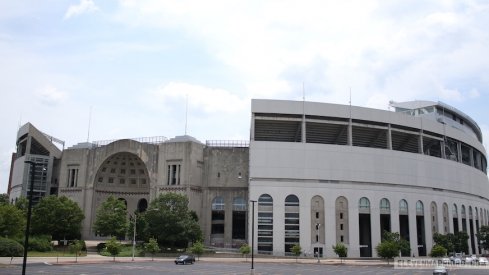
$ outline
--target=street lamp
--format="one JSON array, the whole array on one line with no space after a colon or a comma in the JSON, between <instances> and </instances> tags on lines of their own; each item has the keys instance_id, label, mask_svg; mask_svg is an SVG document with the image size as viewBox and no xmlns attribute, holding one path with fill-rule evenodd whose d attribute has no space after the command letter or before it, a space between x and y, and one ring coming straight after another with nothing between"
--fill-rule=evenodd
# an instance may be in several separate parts
<instances>
[{"instance_id":1,"label":"street lamp","mask_svg":"<svg viewBox=\"0 0 489 275\"><path fill-rule=\"evenodd\" d=\"M256 201L257 200L250 200L250 201L252 204L252 237L251 244L252 242L251 249L251 274L254 274L254 227L254 220L255 220L254 216L255 212L254 209Z\"/></svg>"},{"instance_id":2,"label":"street lamp","mask_svg":"<svg viewBox=\"0 0 489 275\"><path fill-rule=\"evenodd\" d=\"M34 189L34 179L36 167L38 163L31 161L25 161L25 163L29 164L31 169L30 182L30 191L28 199L28 205L27 220L25 232L24 249L23 262L22 271L22 275L25 275L26 270L27 256L28 245L29 233L31 217L32 206L32 202Z\"/></svg>"}]
</instances>

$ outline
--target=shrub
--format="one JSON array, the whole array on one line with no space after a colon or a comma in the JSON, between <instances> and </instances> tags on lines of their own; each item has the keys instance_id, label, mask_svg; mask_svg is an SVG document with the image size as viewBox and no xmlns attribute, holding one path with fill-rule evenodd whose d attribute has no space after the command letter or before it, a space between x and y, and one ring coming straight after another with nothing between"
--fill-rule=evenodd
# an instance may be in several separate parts
<instances>
[{"instance_id":1,"label":"shrub","mask_svg":"<svg viewBox=\"0 0 489 275\"><path fill-rule=\"evenodd\" d=\"M446 255L447 253L447 249L440 245L435 245L432 249L430 255L432 257L442 257Z\"/></svg>"},{"instance_id":2,"label":"shrub","mask_svg":"<svg viewBox=\"0 0 489 275\"><path fill-rule=\"evenodd\" d=\"M340 258L344 258L347 257L347 250L348 250L346 246L342 243L337 243L337 244L332 246L333 249L336 255L337 254Z\"/></svg>"},{"instance_id":3,"label":"shrub","mask_svg":"<svg viewBox=\"0 0 489 275\"><path fill-rule=\"evenodd\" d=\"M103 251L104 249L105 247L106 249L106 243L101 242L103 243L98 243L96 247L96 248L99 253Z\"/></svg>"},{"instance_id":4,"label":"shrub","mask_svg":"<svg viewBox=\"0 0 489 275\"><path fill-rule=\"evenodd\" d=\"M52 251L53 247L50 236L42 235L38 235L40 236L33 236L29 238L29 242L28 249L30 251L37 251L41 252Z\"/></svg>"},{"instance_id":5,"label":"shrub","mask_svg":"<svg viewBox=\"0 0 489 275\"><path fill-rule=\"evenodd\" d=\"M18 257L23 256L23 246L19 243L18 242L11 239L3 238L0 237L0 257Z\"/></svg>"}]
</instances>

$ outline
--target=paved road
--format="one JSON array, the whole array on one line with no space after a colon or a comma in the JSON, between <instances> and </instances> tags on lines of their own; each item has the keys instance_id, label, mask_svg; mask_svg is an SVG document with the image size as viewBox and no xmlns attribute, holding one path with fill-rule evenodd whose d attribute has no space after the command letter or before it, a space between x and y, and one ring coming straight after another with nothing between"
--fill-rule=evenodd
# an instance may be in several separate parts
<instances>
[{"instance_id":1,"label":"paved road","mask_svg":"<svg viewBox=\"0 0 489 275\"><path fill-rule=\"evenodd\" d=\"M91 274L95 275L110 274L126 275L133 274L200 274L205 275L250 274L250 263L236 262L198 262L193 265L176 265L169 261L162 262L130 262L69 264L49 265L41 263L35 263L27 265L27 274L57 274L61 275L68 274ZM432 270L396 270L391 267L380 266L340 265L305 264L297 263L260 263L255 266L255 274L270 275L276 275L281 274L285 275L314 274L369 275L391 275L432 274ZM21 265L12 265L10 266L0 266L0 274L21 274ZM488 274L488 270L454 270L449 272L452 275L471 275Z\"/></svg>"}]
</instances>

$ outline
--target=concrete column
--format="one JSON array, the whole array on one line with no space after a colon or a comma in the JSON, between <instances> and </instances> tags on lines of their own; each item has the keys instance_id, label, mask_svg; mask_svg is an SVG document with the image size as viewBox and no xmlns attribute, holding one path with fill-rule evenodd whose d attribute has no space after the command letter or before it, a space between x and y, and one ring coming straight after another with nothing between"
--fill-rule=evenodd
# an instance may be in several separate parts
<instances>
[{"instance_id":1,"label":"concrete column","mask_svg":"<svg viewBox=\"0 0 489 275\"><path fill-rule=\"evenodd\" d=\"M349 217L349 240L348 253L348 257L352 258L356 258L360 257L359 236L359 217L358 204L358 200L351 200L351 198L348 198L349 212L348 219Z\"/></svg>"},{"instance_id":2,"label":"concrete column","mask_svg":"<svg viewBox=\"0 0 489 275\"><path fill-rule=\"evenodd\" d=\"M336 198L330 197L325 200L325 208L324 212L325 216L325 223L324 227L325 237L325 248L323 251L323 255L326 257L335 257L336 255L331 247L337 243L336 238L336 210L335 206ZM344 245L347 245L346 241ZM349 257L349 250L348 255Z\"/></svg>"},{"instance_id":3,"label":"concrete column","mask_svg":"<svg viewBox=\"0 0 489 275\"><path fill-rule=\"evenodd\" d=\"M419 144L419 152L420 154L424 154L423 138L423 132L421 129L420 131L418 140Z\"/></svg>"},{"instance_id":4,"label":"concrete column","mask_svg":"<svg viewBox=\"0 0 489 275\"><path fill-rule=\"evenodd\" d=\"M396 232L400 233L399 213L399 202L397 201L390 201L391 205L391 213L390 217L391 223L391 232Z\"/></svg>"},{"instance_id":5,"label":"concrete column","mask_svg":"<svg viewBox=\"0 0 489 275\"><path fill-rule=\"evenodd\" d=\"M411 254L417 256L415 257L419 256L418 253L417 233L416 220L416 202L414 201L408 201L408 209L409 229L410 244L411 250Z\"/></svg>"},{"instance_id":6,"label":"concrete column","mask_svg":"<svg viewBox=\"0 0 489 275\"><path fill-rule=\"evenodd\" d=\"M372 255L373 257L377 257L377 253L375 249L375 248L381 241L381 235L382 233L380 227L380 213L379 202L377 201L371 201L371 211L370 215L371 225L371 243Z\"/></svg>"},{"instance_id":7,"label":"concrete column","mask_svg":"<svg viewBox=\"0 0 489 275\"><path fill-rule=\"evenodd\" d=\"M285 251L284 242L285 218L285 208L284 210L285 197L274 196L273 205L273 255L283 256Z\"/></svg>"},{"instance_id":8,"label":"concrete column","mask_svg":"<svg viewBox=\"0 0 489 275\"><path fill-rule=\"evenodd\" d=\"M428 215L428 214L425 207L424 220L425 226L424 231L425 229L425 247L427 257L431 251L433 244L433 234L432 229L431 214ZM430 208L430 209L429 213L431 213L431 204L429 204ZM427 205L423 202L425 206L426 206Z\"/></svg>"},{"instance_id":9,"label":"concrete column","mask_svg":"<svg viewBox=\"0 0 489 275\"><path fill-rule=\"evenodd\" d=\"M89 239L94 237L96 233L92 231L92 227L94 220L95 222L95 216L91 216L96 213L94 207L95 207L94 198L94 189L92 188L88 188L83 190L84 193L83 210L85 214L85 219L83 220L82 229L82 238L85 239Z\"/></svg>"},{"instance_id":10,"label":"concrete column","mask_svg":"<svg viewBox=\"0 0 489 275\"><path fill-rule=\"evenodd\" d=\"M387 135L387 148L390 150L392 150L392 135L391 124L388 124Z\"/></svg>"},{"instance_id":11,"label":"concrete column","mask_svg":"<svg viewBox=\"0 0 489 275\"><path fill-rule=\"evenodd\" d=\"M225 213L224 228L224 238L223 242L225 247L231 247L232 241L232 221L233 215L232 217L233 211L233 199L232 194L228 194L224 197L225 205L224 209Z\"/></svg>"}]
</instances>

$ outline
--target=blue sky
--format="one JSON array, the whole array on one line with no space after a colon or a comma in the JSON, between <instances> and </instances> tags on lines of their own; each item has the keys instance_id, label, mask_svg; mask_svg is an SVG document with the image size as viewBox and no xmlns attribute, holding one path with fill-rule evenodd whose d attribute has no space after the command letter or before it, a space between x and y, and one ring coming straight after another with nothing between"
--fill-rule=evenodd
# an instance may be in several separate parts
<instances>
[{"instance_id":1,"label":"blue sky","mask_svg":"<svg viewBox=\"0 0 489 275\"><path fill-rule=\"evenodd\" d=\"M249 139L250 98L264 98L301 100L304 84L306 100L348 104L350 87L353 105L387 109L389 100L400 101L419 99L442 101L463 111L477 121L485 135L485 140L489 139L489 17L489 4L485 1L418 1L414 0L384 1L198 1L130 0L16 1L0 0L0 109L3 125L0 134L0 192L6 192L11 154L15 149L16 132L20 124L31 122L42 131L65 141L68 146L87 141L90 108L92 112L90 141L134 137L165 136L170 138L185 133L186 98L188 101L188 133L202 141L218 139Z\"/></svg>"}]
</instances>

